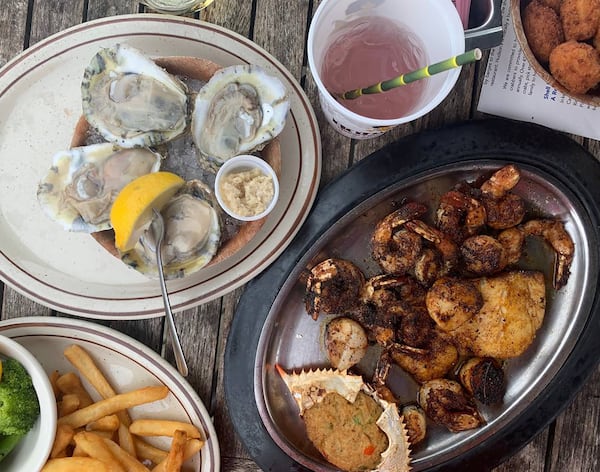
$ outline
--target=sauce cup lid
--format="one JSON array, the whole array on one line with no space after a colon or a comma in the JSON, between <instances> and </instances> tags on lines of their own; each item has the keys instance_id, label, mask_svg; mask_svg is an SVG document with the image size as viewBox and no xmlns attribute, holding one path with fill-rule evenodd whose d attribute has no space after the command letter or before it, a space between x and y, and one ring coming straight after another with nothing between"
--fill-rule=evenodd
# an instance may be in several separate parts
<instances>
[{"instance_id":1,"label":"sauce cup lid","mask_svg":"<svg viewBox=\"0 0 600 472\"><path fill-rule=\"evenodd\" d=\"M269 214L276 205L279 195L279 182L276 174L272 167L264 160L259 157L251 155L239 155L225 161L216 174L215 183L215 195L220 206L227 214L236 219L242 221L254 221L262 218ZM226 203L222 194L221 184L224 177L232 173L247 171L255 169L259 169L263 174L271 177L273 184L273 197L263 212L250 216L245 216L238 214L231 208Z\"/></svg>"}]
</instances>

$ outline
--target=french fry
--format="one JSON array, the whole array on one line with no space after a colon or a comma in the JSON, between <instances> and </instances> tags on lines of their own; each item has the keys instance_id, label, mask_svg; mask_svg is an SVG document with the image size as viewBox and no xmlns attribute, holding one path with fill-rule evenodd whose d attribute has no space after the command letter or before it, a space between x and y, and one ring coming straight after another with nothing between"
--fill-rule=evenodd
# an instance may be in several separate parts
<instances>
[{"instance_id":1,"label":"french fry","mask_svg":"<svg viewBox=\"0 0 600 472\"><path fill-rule=\"evenodd\" d=\"M101 461L93 458L85 457L68 457L64 458L60 458L50 459L41 470L41 472L110 472L109 468Z\"/></svg>"},{"instance_id":2,"label":"french fry","mask_svg":"<svg viewBox=\"0 0 600 472\"><path fill-rule=\"evenodd\" d=\"M149 419L140 419L132 422L129 428L131 433L140 436L166 436L173 437L176 431L180 430L185 432L188 438L194 438L199 439L202 437L198 428L191 424L178 421Z\"/></svg>"},{"instance_id":3,"label":"french fry","mask_svg":"<svg viewBox=\"0 0 600 472\"><path fill-rule=\"evenodd\" d=\"M68 347L64 350L64 355L69 361L78 371L93 387L99 394L102 398L106 399L115 396L117 393L103 374L89 354L81 347L75 344ZM119 413L119 420L127 426L129 426L131 422L128 413L124 411Z\"/></svg>"},{"instance_id":4,"label":"french fry","mask_svg":"<svg viewBox=\"0 0 600 472\"><path fill-rule=\"evenodd\" d=\"M169 389L165 386L154 386L141 388L117 395L94 403L59 419L59 424L67 424L74 428L78 428L108 415L114 414L119 411L136 406L152 402L165 398L169 394Z\"/></svg>"},{"instance_id":5,"label":"french fry","mask_svg":"<svg viewBox=\"0 0 600 472\"><path fill-rule=\"evenodd\" d=\"M71 455L74 457L89 457L89 455L80 447L76 445L73 449L73 451Z\"/></svg>"},{"instance_id":6,"label":"french fry","mask_svg":"<svg viewBox=\"0 0 600 472\"><path fill-rule=\"evenodd\" d=\"M117 393L84 349L76 345L71 345L64 352L77 371L61 375L57 370L49 375L55 389L59 414L57 429L52 451L43 472L150 472L149 466L153 464L155 472L180 472L184 462L199 452L205 442L201 440L201 431L193 425L179 421L148 419L132 421L127 410L133 407L164 399L170 391L166 386L146 387L122 393ZM172 438L170 450L163 450L146 442L143 436L167 436ZM80 380L85 378L103 399L95 402Z\"/></svg>"},{"instance_id":7,"label":"french fry","mask_svg":"<svg viewBox=\"0 0 600 472\"><path fill-rule=\"evenodd\" d=\"M166 472L180 472L182 466L184 461L183 457L185 445L187 441L187 435L185 431L180 430L176 430L174 433L170 449L167 457L165 466Z\"/></svg>"},{"instance_id":8,"label":"french fry","mask_svg":"<svg viewBox=\"0 0 600 472\"><path fill-rule=\"evenodd\" d=\"M52 449L50 454L50 458L63 457L66 453L66 449L69 445L73 438L74 434L74 429L67 425L58 425Z\"/></svg>"},{"instance_id":9,"label":"french fry","mask_svg":"<svg viewBox=\"0 0 600 472\"><path fill-rule=\"evenodd\" d=\"M98 459L108 466L109 470L112 472L127 472L105 443L102 437L90 432L82 431L74 435L74 440L77 446L92 458Z\"/></svg>"},{"instance_id":10,"label":"french fry","mask_svg":"<svg viewBox=\"0 0 600 472\"><path fill-rule=\"evenodd\" d=\"M185 445L183 457L183 463L189 459L199 452L204 445L204 441L197 439L189 439ZM152 472L166 472L166 458L159 462L154 462L157 464L152 470Z\"/></svg>"},{"instance_id":11,"label":"french fry","mask_svg":"<svg viewBox=\"0 0 600 472\"><path fill-rule=\"evenodd\" d=\"M62 396L62 399L58 402L57 407L57 413L59 418L67 415L77 410L80 406L80 399L79 395L70 393Z\"/></svg>"},{"instance_id":12,"label":"french fry","mask_svg":"<svg viewBox=\"0 0 600 472\"><path fill-rule=\"evenodd\" d=\"M56 398L58 399L60 397L61 393L56 383L56 381L60 375L58 370L54 370L49 376L49 379L54 393Z\"/></svg>"},{"instance_id":13,"label":"french fry","mask_svg":"<svg viewBox=\"0 0 600 472\"><path fill-rule=\"evenodd\" d=\"M104 431L113 432L118 430L120 423L118 416L116 414L112 414L101 418L95 421L91 422L86 425L86 430L91 431Z\"/></svg>"},{"instance_id":14,"label":"french fry","mask_svg":"<svg viewBox=\"0 0 600 472\"><path fill-rule=\"evenodd\" d=\"M104 439L104 442L111 452L117 459L125 468L129 472L149 472L149 469L146 467L132 455L125 450L118 444L108 439Z\"/></svg>"},{"instance_id":15,"label":"french fry","mask_svg":"<svg viewBox=\"0 0 600 472\"><path fill-rule=\"evenodd\" d=\"M120 446L127 451L127 452L135 457L137 455L134 438L130 432L128 426L121 422L118 429L118 434L119 442Z\"/></svg>"},{"instance_id":16,"label":"french fry","mask_svg":"<svg viewBox=\"0 0 600 472\"><path fill-rule=\"evenodd\" d=\"M165 460L168 454L168 451L163 450L148 443L141 438L137 437L134 437L135 450L139 459L151 461L152 463L157 464Z\"/></svg>"},{"instance_id":17,"label":"french fry","mask_svg":"<svg viewBox=\"0 0 600 472\"><path fill-rule=\"evenodd\" d=\"M80 400L80 409L93 403L93 400L89 394L84 388L78 375L73 372L69 372L60 376L56 381L56 383L60 391L64 394L74 394L78 396Z\"/></svg>"}]
</instances>

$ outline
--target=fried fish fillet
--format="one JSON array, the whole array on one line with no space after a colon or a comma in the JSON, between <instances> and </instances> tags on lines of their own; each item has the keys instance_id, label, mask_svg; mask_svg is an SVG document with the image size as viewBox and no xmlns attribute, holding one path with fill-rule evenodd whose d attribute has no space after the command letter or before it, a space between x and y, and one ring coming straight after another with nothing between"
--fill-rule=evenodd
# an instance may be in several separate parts
<instances>
[{"instance_id":1,"label":"fried fish fillet","mask_svg":"<svg viewBox=\"0 0 600 472\"><path fill-rule=\"evenodd\" d=\"M477 356L505 359L519 356L529 347L542 323L545 315L546 299L545 283L543 273L536 271L512 271L493 277L484 277L476 280L483 299L483 305L477 314L456 329L447 333L458 347Z\"/></svg>"}]
</instances>

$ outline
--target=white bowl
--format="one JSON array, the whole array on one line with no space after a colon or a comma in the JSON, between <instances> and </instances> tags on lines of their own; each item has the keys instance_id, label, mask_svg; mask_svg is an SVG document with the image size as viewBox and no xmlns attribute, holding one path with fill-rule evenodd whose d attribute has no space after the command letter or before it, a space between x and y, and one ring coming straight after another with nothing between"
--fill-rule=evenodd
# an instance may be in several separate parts
<instances>
[{"instance_id":1,"label":"white bowl","mask_svg":"<svg viewBox=\"0 0 600 472\"><path fill-rule=\"evenodd\" d=\"M258 157L251 155L239 155L228 160L222 165L217 173L215 181L215 194L219 204L225 212L234 218L243 221L254 221L262 218L269 214L276 205L279 195L279 184L277 176L272 167L264 160ZM224 201L221 192L221 182L224 177L233 172L248 171L246 170L259 169L263 174L271 177L273 182L274 190L273 198L270 203L264 211L255 215L247 216L236 214L234 210L228 207Z\"/></svg>"},{"instance_id":2,"label":"white bowl","mask_svg":"<svg viewBox=\"0 0 600 472\"><path fill-rule=\"evenodd\" d=\"M19 472L40 470L46 462L51 450L55 436L57 421L56 399L47 374L42 366L31 353L17 342L7 337L0 335L0 356L7 358L13 358L22 364L30 375L37 395L40 407L40 415L33 427L28 433L0 464L0 469L4 472Z\"/></svg>"}]
</instances>

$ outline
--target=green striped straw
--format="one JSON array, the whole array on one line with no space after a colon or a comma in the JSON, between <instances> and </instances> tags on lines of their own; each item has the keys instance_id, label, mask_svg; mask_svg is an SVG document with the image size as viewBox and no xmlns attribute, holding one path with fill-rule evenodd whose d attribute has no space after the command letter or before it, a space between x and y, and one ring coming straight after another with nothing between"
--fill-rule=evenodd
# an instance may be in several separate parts
<instances>
[{"instance_id":1,"label":"green striped straw","mask_svg":"<svg viewBox=\"0 0 600 472\"><path fill-rule=\"evenodd\" d=\"M347 91L341 94L333 94L336 98L349 100L357 98L365 94L372 94L381 93L436 74L470 63L480 60L483 55L479 47L464 53L445 60L399 76L364 88Z\"/></svg>"}]
</instances>

